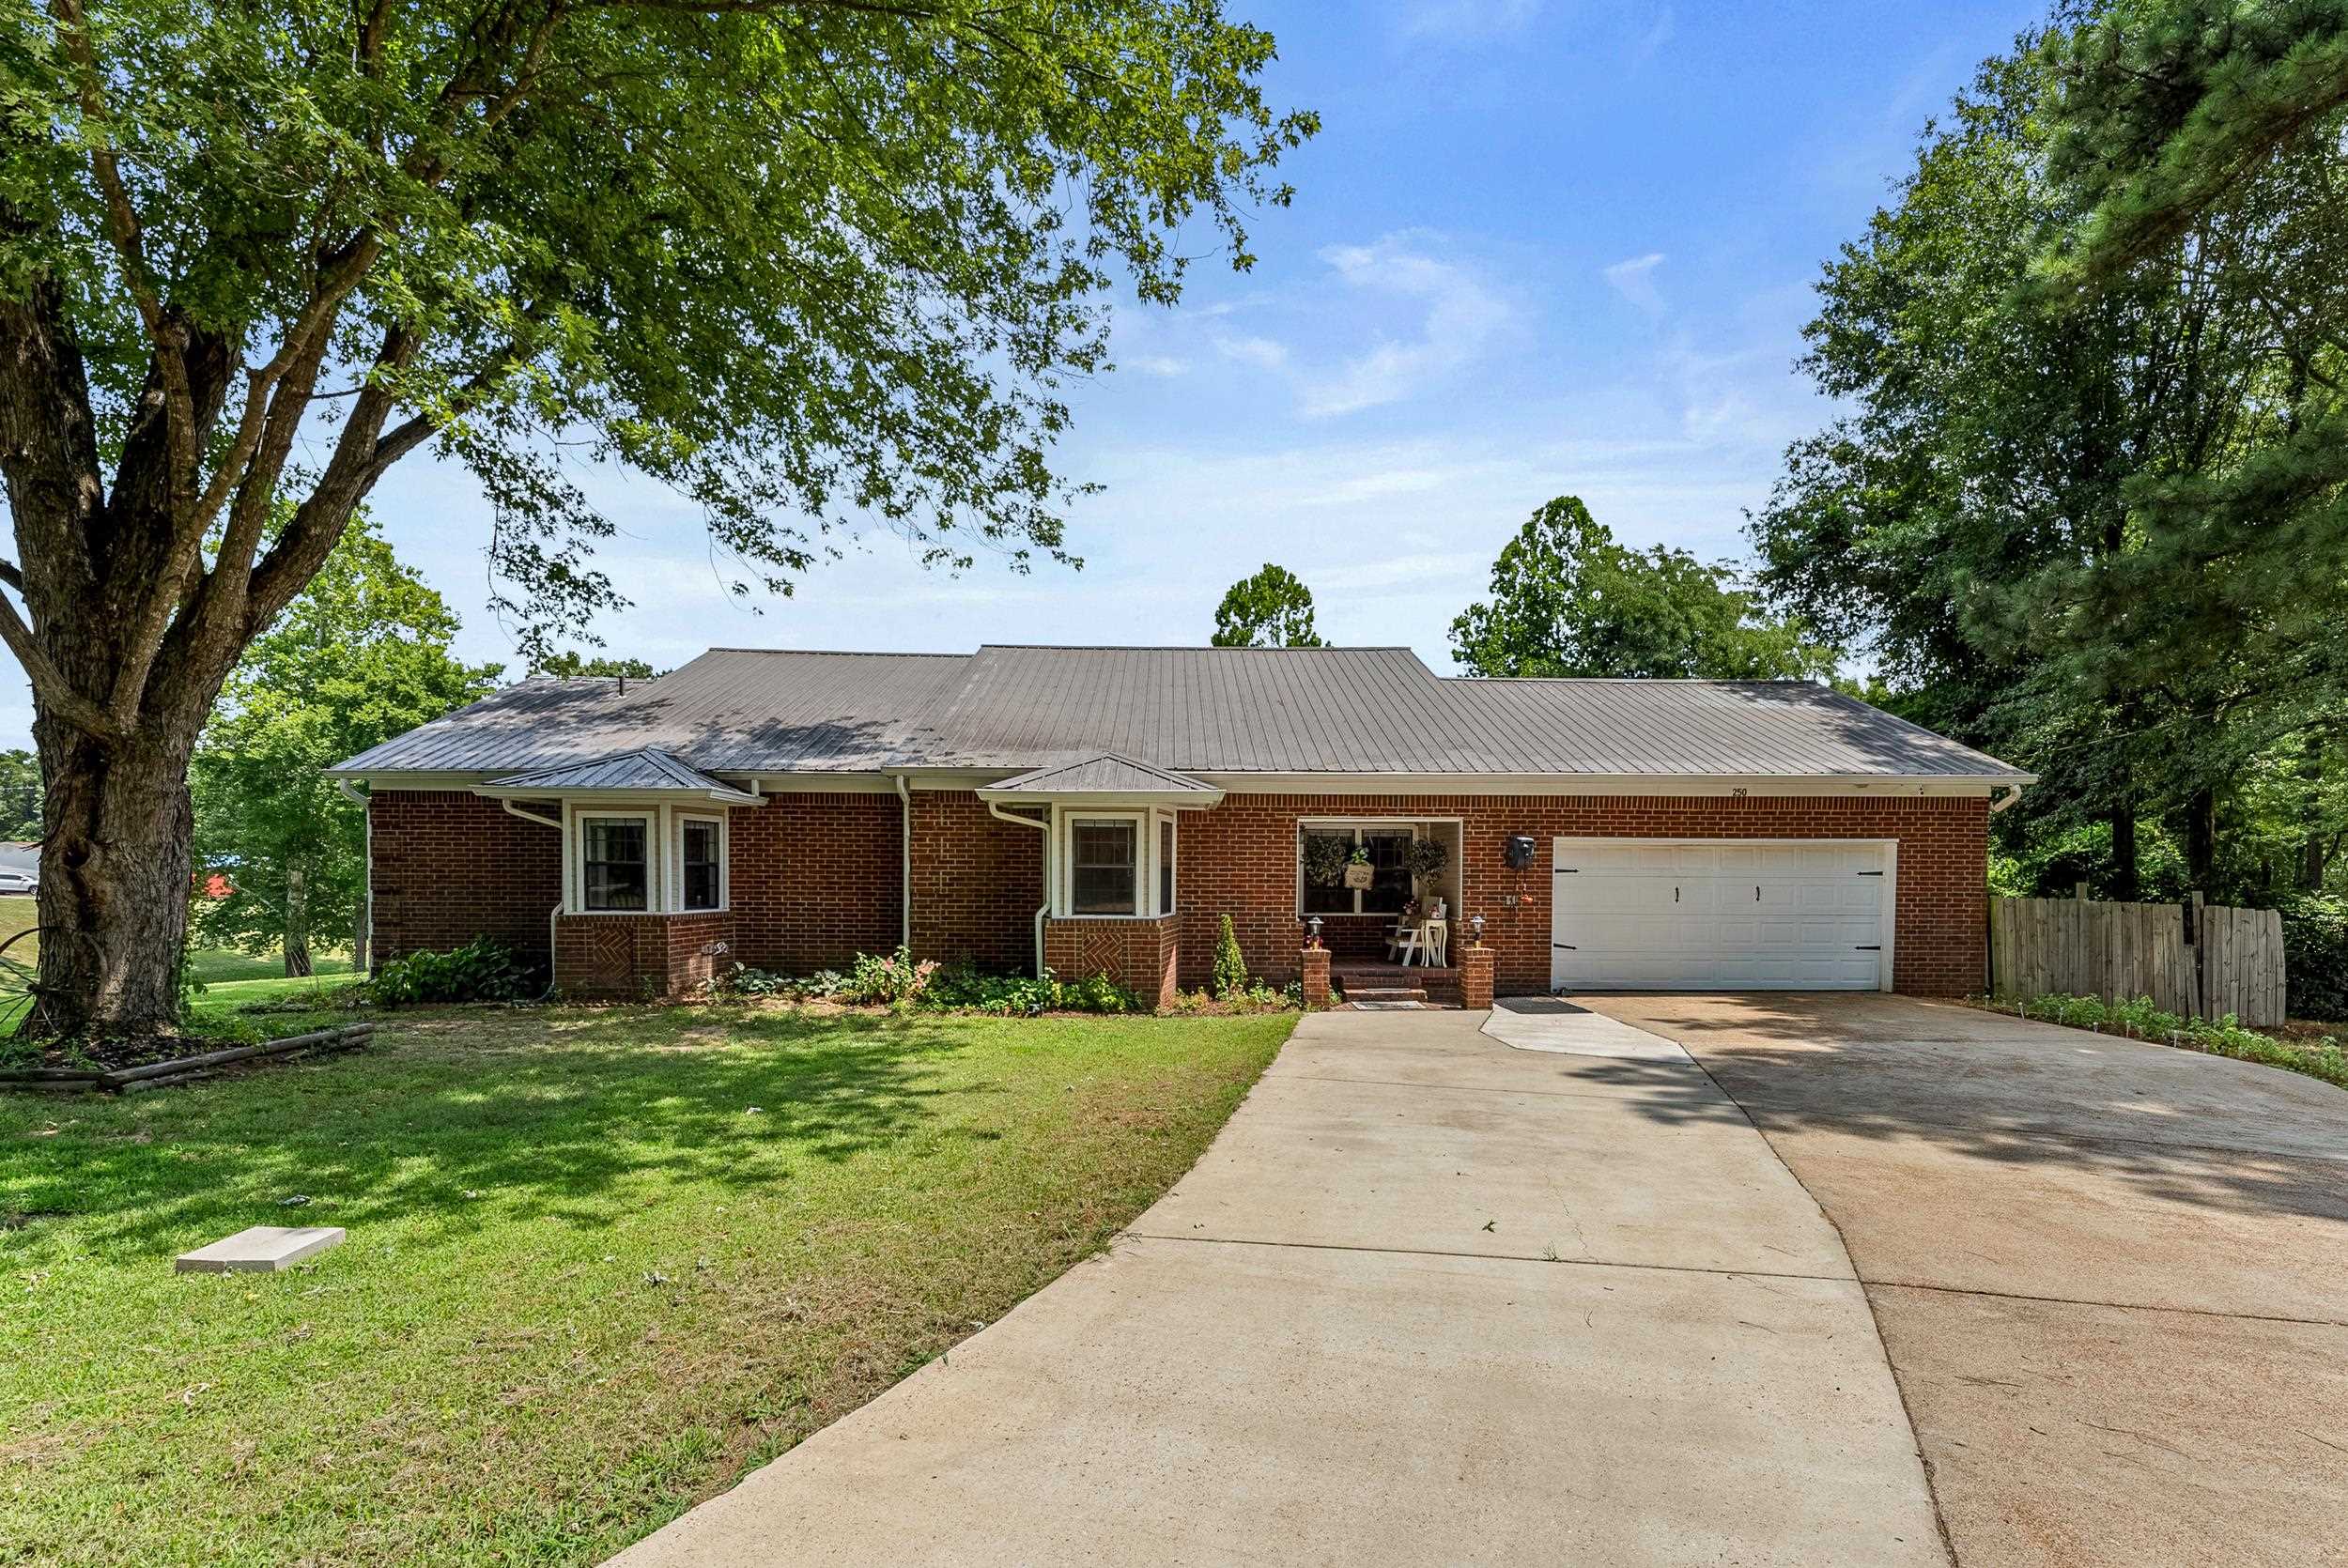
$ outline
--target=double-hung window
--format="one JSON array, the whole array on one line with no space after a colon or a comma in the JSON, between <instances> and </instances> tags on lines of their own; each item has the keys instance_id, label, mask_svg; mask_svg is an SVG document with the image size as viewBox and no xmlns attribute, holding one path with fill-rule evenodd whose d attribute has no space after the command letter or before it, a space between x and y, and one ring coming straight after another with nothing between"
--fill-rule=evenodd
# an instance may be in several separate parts
<instances>
[{"instance_id":1,"label":"double-hung window","mask_svg":"<svg viewBox=\"0 0 2348 1568\"><path fill-rule=\"evenodd\" d=\"M682 908L687 911L714 911L722 908L723 897L721 870L721 826L716 820L686 817L680 824L680 857Z\"/></svg>"},{"instance_id":2,"label":"double-hung window","mask_svg":"<svg viewBox=\"0 0 2348 1568\"><path fill-rule=\"evenodd\" d=\"M1137 912L1139 822L1131 819L1070 819L1071 862L1070 886L1072 914L1134 916Z\"/></svg>"},{"instance_id":3,"label":"double-hung window","mask_svg":"<svg viewBox=\"0 0 2348 1568\"><path fill-rule=\"evenodd\" d=\"M650 822L642 816L583 816L579 819L581 840L581 907L587 911L642 912L650 908Z\"/></svg>"}]
</instances>

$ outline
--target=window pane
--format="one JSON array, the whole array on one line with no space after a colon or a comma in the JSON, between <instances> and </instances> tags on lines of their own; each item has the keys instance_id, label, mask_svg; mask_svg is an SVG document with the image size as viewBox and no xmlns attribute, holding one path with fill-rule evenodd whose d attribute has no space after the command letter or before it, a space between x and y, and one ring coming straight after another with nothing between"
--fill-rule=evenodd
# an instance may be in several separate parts
<instances>
[{"instance_id":1,"label":"window pane","mask_svg":"<svg viewBox=\"0 0 2348 1568\"><path fill-rule=\"evenodd\" d=\"M688 910L715 910L720 906L720 889L718 853L719 831L716 822L687 821L683 827L683 879L684 907Z\"/></svg>"},{"instance_id":2,"label":"window pane","mask_svg":"<svg viewBox=\"0 0 2348 1568\"><path fill-rule=\"evenodd\" d=\"M1172 821L1161 821L1159 838L1160 915L1171 915L1174 910L1174 888L1175 829Z\"/></svg>"},{"instance_id":3,"label":"window pane","mask_svg":"<svg viewBox=\"0 0 2348 1568\"><path fill-rule=\"evenodd\" d=\"M1078 822L1072 824L1072 892L1075 914L1132 915L1135 912L1137 824L1132 822Z\"/></svg>"},{"instance_id":4,"label":"window pane","mask_svg":"<svg viewBox=\"0 0 2348 1568\"><path fill-rule=\"evenodd\" d=\"M1410 899L1410 879L1405 859L1406 850L1413 836L1408 831L1366 830L1361 837L1364 846L1368 849L1374 871L1373 886L1362 893L1360 907L1364 913L1397 914Z\"/></svg>"},{"instance_id":5,"label":"window pane","mask_svg":"<svg viewBox=\"0 0 2348 1568\"><path fill-rule=\"evenodd\" d=\"M583 845L582 906L590 910L640 911L648 909L647 842L646 824L639 819L582 819Z\"/></svg>"},{"instance_id":6,"label":"window pane","mask_svg":"<svg viewBox=\"0 0 2348 1568\"><path fill-rule=\"evenodd\" d=\"M1352 914L1354 908L1352 893L1338 881L1319 880L1343 866L1354 848L1355 835L1352 829L1308 829L1300 837L1300 852L1304 857L1304 888L1303 910L1306 915Z\"/></svg>"}]
</instances>

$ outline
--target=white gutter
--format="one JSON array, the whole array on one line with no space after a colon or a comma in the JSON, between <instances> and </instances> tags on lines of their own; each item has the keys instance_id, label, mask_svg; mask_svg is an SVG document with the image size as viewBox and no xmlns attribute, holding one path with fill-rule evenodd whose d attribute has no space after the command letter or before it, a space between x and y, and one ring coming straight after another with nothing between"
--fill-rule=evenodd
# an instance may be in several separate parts
<instances>
[{"instance_id":1,"label":"white gutter","mask_svg":"<svg viewBox=\"0 0 2348 1568\"><path fill-rule=\"evenodd\" d=\"M1043 978L1046 967L1044 958L1044 922L1049 911L1054 870L1052 860L1052 840L1049 816L1040 819L1006 812L1001 802L989 800L987 804L990 814L1001 820L1036 828L1044 833L1043 853L1043 878L1045 885L1045 903L1036 911L1033 919L1036 972L1039 979Z\"/></svg>"},{"instance_id":2,"label":"white gutter","mask_svg":"<svg viewBox=\"0 0 2348 1568\"><path fill-rule=\"evenodd\" d=\"M363 817L363 849L366 893L363 914L365 926L368 968L372 970L374 951L373 911L372 821L367 797L355 790L348 778L336 778L334 782L338 793L361 808Z\"/></svg>"},{"instance_id":3,"label":"white gutter","mask_svg":"<svg viewBox=\"0 0 2348 1568\"><path fill-rule=\"evenodd\" d=\"M1987 813L1993 816L2015 805L2022 794L2024 786L2019 783L2013 783L2008 789L2008 792L1991 804Z\"/></svg>"},{"instance_id":4,"label":"white gutter","mask_svg":"<svg viewBox=\"0 0 2348 1568\"><path fill-rule=\"evenodd\" d=\"M910 876L911 808L910 790L905 775L894 775L895 789L901 800L901 945L909 951L911 899Z\"/></svg>"}]
</instances>

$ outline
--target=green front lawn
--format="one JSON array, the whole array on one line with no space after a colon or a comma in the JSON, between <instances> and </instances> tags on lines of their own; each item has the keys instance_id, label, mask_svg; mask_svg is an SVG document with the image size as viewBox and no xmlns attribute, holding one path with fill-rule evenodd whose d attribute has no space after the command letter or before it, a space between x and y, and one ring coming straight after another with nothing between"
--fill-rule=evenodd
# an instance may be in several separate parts
<instances>
[{"instance_id":1,"label":"green front lawn","mask_svg":"<svg viewBox=\"0 0 2348 1568\"><path fill-rule=\"evenodd\" d=\"M1003 1020L632 1008L391 1015L371 1050L125 1099L0 1096L0 1554L57 1562L594 1562L872 1396L1098 1248L1191 1164L1292 1028L1293 1017ZM171 1255L254 1223L332 1223L350 1231L340 1250L284 1275L175 1276Z\"/></svg>"}]
</instances>

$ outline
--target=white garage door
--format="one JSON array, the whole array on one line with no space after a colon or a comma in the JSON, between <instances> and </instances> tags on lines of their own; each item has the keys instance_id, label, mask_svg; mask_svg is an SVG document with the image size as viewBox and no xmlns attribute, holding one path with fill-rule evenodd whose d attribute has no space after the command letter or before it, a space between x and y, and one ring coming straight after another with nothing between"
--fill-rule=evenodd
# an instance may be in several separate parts
<instances>
[{"instance_id":1,"label":"white garage door","mask_svg":"<svg viewBox=\"0 0 2348 1568\"><path fill-rule=\"evenodd\" d=\"M1895 864L1890 844L1872 841L1842 842L1608 840L1560 838L1553 841L1552 990L1874 990L1888 984Z\"/></svg>"}]
</instances>

